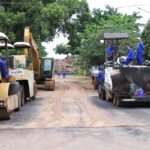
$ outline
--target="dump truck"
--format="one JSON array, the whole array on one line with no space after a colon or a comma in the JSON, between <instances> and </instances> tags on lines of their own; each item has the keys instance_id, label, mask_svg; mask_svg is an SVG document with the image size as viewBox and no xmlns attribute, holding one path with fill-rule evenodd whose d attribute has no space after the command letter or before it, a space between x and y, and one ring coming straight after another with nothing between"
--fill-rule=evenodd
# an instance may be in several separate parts
<instances>
[{"instance_id":1,"label":"dump truck","mask_svg":"<svg viewBox=\"0 0 150 150\"><path fill-rule=\"evenodd\" d=\"M41 88L41 87L45 89L45 90L49 90L53 91L55 88L54 70L54 60L53 58L49 58L45 57L41 58L39 53L39 49L34 39L31 31L29 27L26 27L24 31L24 41L30 44L31 46L29 56L32 59L33 63L33 68L36 81L37 85ZM27 53L27 50L25 50L26 52L24 53Z\"/></svg>"},{"instance_id":2,"label":"dump truck","mask_svg":"<svg viewBox=\"0 0 150 150\"><path fill-rule=\"evenodd\" d=\"M120 40L127 40L128 38L128 34L126 33L104 33L103 37L105 48L107 45L108 41L112 41L113 45L115 42L115 46L116 48L113 57L112 61L108 60L106 55L105 57L105 61L104 66L105 66L104 71L104 82L101 84L99 84L98 90L99 98L105 100L112 101L115 106L120 106L126 103L149 103L150 101L150 66L144 65L129 64L129 65L122 64L119 60L118 55L118 45Z\"/></svg>"},{"instance_id":3,"label":"dump truck","mask_svg":"<svg viewBox=\"0 0 150 150\"><path fill-rule=\"evenodd\" d=\"M19 111L22 105L23 107L25 100L25 99L33 97L35 95L34 90L34 83L35 83L34 79L34 75L33 71L29 71L26 67L25 58L26 57L22 56L9 55L9 50L10 48L14 48L14 46L9 43L10 41L7 36L3 33L0 33L0 50L5 49L4 53L5 54L0 57L1 63L1 68L0 66L1 72L1 76L0 81L1 79L0 86L0 119L9 119L10 117L10 113L13 111ZM17 60L19 59L20 61Z\"/></svg>"}]
</instances>

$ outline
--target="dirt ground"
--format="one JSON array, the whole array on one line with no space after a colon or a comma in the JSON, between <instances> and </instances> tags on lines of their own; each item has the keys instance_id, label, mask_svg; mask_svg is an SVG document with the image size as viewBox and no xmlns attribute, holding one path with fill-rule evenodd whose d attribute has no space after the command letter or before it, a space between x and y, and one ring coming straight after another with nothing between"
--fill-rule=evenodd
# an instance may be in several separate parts
<instances>
[{"instance_id":1,"label":"dirt ground","mask_svg":"<svg viewBox=\"0 0 150 150\"><path fill-rule=\"evenodd\" d=\"M115 108L111 103L98 99L97 92L93 90L89 78L81 77L68 77L65 79L56 78L56 90L51 92L41 90L38 92L37 99L33 101L29 102L22 108L20 112L13 113L11 116L11 120L7 121L0 121L0 150L24 150L28 149L37 150L47 150L51 149L60 150L76 150L74 149L82 150L86 149L87 150L101 150L131 150L149 150L150 140L150 108L139 107L121 108ZM28 147L27 149L26 144Z\"/></svg>"}]
</instances>

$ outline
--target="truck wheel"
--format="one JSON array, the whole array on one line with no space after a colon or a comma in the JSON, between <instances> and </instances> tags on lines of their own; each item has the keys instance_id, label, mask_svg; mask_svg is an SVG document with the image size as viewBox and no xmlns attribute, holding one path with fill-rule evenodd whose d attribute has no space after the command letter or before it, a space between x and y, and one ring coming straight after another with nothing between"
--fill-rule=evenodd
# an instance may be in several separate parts
<instances>
[{"instance_id":1,"label":"truck wheel","mask_svg":"<svg viewBox=\"0 0 150 150\"><path fill-rule=\"evenodd\" d=\"M98 95L101 100L102 98L102 89L100 84L98 87Z\"/></svg>"},{"instance_id":2,"label":"truck wheel","mask_svg":"<svg viewBox=\"0 0 150 150\"><path fill-rule=\"evenodd\" d=\"M11 117L9 111L8 113L6 109L0 109L0 120L9 120L10 118Z\"/></svg>"},{"instance_id":3,"label":"truck wheel","mask_svg":"<svg viewBox=\"0 0 150 150\"><path fill-rule=\"evenodd\" d=\"M119 96L115 95L113 99L113 105L117 106L118 108L121 104L121 98Z\"/></svg>"},{"instance_id":4,"label":"truck wheel","mask_svg":"<svg viewBox=\"0 0 150 150\"><path fill-rule=\"evenodd\" d=\"M105 92L101 85L99 83L98 90L98 94L100 99L105 100Z\"/></svg>"}]
</instances>

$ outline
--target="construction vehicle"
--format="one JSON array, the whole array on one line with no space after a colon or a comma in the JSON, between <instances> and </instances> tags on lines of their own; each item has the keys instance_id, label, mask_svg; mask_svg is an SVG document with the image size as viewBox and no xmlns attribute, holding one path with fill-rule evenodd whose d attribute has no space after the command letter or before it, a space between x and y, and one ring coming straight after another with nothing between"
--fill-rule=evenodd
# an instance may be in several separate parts
<instances>
[{"instance_id":1,"label":"construction vehicle","mask_svg":"<svg viewBox=\"0 0 150 150\"><path fill-rule=\"evenodd\" d=\"M118 54L118 50L117 45L118 45L120 40L124 40L128 39L128 34L126 33L104 33L103 38L105 46L107 46L107 41L112 41L113 44L116 43L115 47L116 47L115 53L114 53L112 61L109 61L106 55L104 66L105 66L104 71L104 81L101 85L100 83L98 89L99 98L105 100L112 101L115 106L120 106L126 103L138 103L142 104L146 102L150 102L150 67L145 65L139 65L141 66L134 64L126 65L121 63L119 58L117 58Z\"/></svg>"},{"instance_id":2,"label":"construction vehicle","mask_svg":"<svg viewBox=\"0 0 150 150\"><path fill-rule=\"evenodd\" d=\"M10 57L10 61L11 63L10 67L14 69L10 69L10 75L11 75L15 76L16 80L23 86L24 90L24 95L25 101L32 100L30 99L35 99L37 91L36 80L35 82L34 75L34 71L32 67L33 63L32 61L28 60L28 55L24 55L26 54L21 52L25 49L24 48L28 49L28 52L30 52L30 44L25 42L15 42L14 45L15 48L18 49L19 49L20 54L15 55L11 55Z\"/></svg>"},{"instance_id":3,"label":"construction vehicle","mask_svg":"<svg viewBox=\"0 0 150 150\"><path fill-rule=\"evenodd\" d=\"M41 58L39 53L39 49L34 39L31 31L29 27L26 27L24 31L24 41L30 44L31 46L29 56L31 58L33 62L33 66L32 66L34 71L36 82L38 86L38 87L43 88L46 90L52 90L52 92L55 88L55 81L53 77L54 69L54 59L52 58ZM25 53L27 53L27 50L25 50Z\"/></svg>"},{"instance_id":4,"label":"construction vehicle","mask_svg":"<svg viewBox=\"0 0 150 150\"><path fill-rule=\"evenodd\" d=\"M8 48L14 48L14 46L8 43L9 41L8 37L3 33L0 33L0 49L5 49L5 55L0 58L1 62L1 68L0 91L0 119L9 119L10 117L10 113L15 110L15 111L19 111L22 105L23 107L25 100L26 97L30 98L35 95L34 94L33 86L35 81L34 80L34 76L33 71L30 71L25 68L25 59L23 56L19 56L20 61L18 65L18 61L17 56L11 56L10 57ZM20 62L23 67L19 67ZM23 59L24 63L22 65L22 61Z\"/></svg>"}]
</instances>

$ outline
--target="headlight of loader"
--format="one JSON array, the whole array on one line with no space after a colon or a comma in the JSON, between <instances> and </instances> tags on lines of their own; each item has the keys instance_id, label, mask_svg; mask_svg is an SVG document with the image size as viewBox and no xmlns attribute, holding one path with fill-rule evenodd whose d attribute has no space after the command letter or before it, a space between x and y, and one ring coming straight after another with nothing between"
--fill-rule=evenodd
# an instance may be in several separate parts
<instances>
[{"instance_id":1,"label":"headlight of loader","mask_svg":"<svg viewBox=\"0 0 150 150\"><path fill-rule=\"evenodd\" d=\"M5 102L4 101L0 101L0 107L5 106Z\"/></svg>"}]
</instances>

